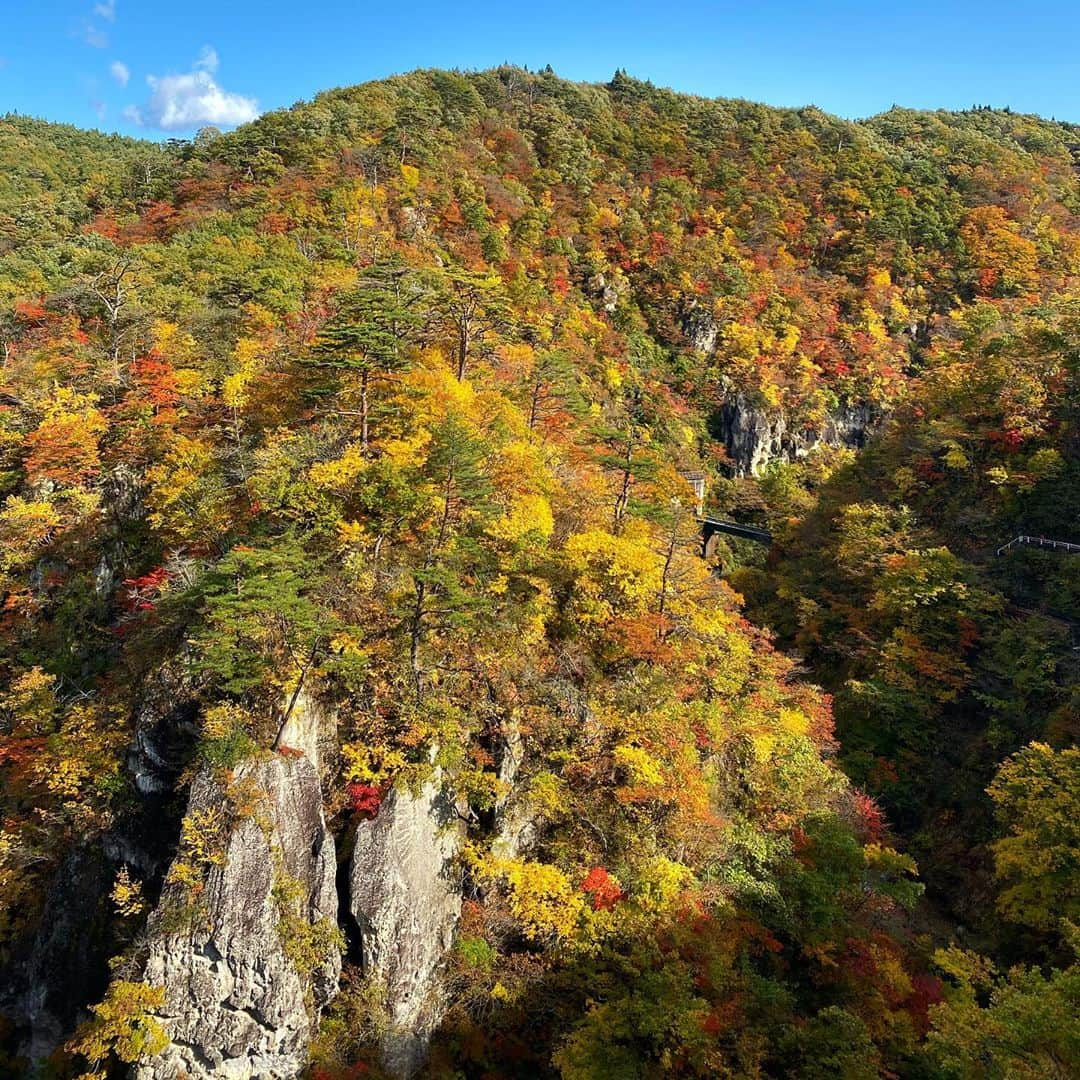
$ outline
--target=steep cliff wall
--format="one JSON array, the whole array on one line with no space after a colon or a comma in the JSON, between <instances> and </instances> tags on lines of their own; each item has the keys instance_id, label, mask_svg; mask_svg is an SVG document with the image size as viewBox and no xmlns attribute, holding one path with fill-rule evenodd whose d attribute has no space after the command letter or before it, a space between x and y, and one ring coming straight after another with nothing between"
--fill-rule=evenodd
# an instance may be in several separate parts
<instances>
[{"instance_id":1,"label":"steep cliff wall","mask_svg":"<svg viewBox=\"0 0 1080 1080\"><path fill-rule=\"evenodd\" d=\"M127 765L139 794L143 796L166 795L173 791L198 737L198 713L197 688L182 655L163 665L146 679L141 691L139 704L135 712L133 741L127 755Z\"/></svg>"},{"instance_id":2,"label":"steep cliff wall","mask_svg":"<svg viewBox=\"0 0 1080 1080\"><path fill-rule=\"evenodd\" d=\"M715 418L713 432L723 443L737 476L755 475L770 462L776 460L790 461L803 455L817 445L861 447L881 417L870 406L863 404L839 406L819 428L810 428L791 421L782 410L765 408L752 403L741 391L722 405Z\"/></svg>"},{"instance_id":3,"label":"steep cliff wall","mask_svg":"<svg viewBox=\"0 0 1080 1080\"><path fill-rule=\"evenodd\" d=\"M314 765L304 757L276 757L238 767L233 781L257 798L254 812L235 824L217 861L208 866L203 891L193 900L189 889L173 874L149 928L153 939L142 977L148 983L165 987L167 1004L160 1018L172 1042L166 1050L136 1069L137 1080L170 1080L178 1076L291 1080L302 1071L319 1010L335 992L341 956L337 947L334 843L323 818L319 779ZM225 790L209 772L202 772L192 786L188 817L205 822L227 813Z\"/></svg>"},{"instance_id":4,"label":"steep cliff wall","mask_svg":"<svg viewBox=\"0 0 1080 1080\"><path fill-rule=\"evenodd\" d=\"M516 782L525 758L525 742L519 725L515 722L507 726L500 744L498 759L498 777L504 791L496 800L492 853L501 858L516 858L535 839L537 828L535 813L530 807L525 794Z\"/></svg>"},{"instance_id":5,"label":"steep cliff wall","mask_svg":"<svg viewBox=\"0 0 1080 1080\"><path fill-rule=\"evenodd\" d=\"M391 793L373 820L358 824L350 872L350 910L361 932L364 971L384 984L391 1025L381 1046L384 1065L394 1076L412 1077L424 1060L430 1036L443 1013L438 974L459 917L462 898L454 862L460 848L462 833L454 806L441 789L438 773L417 795L401 788Z\"/></svg>"},{"instance_id":6,"label":"steep cliff wall","mask_svg":"<svg viewBox=\"0 0 1080 1080\"><path fill-rule=\"evenodd\" d=\"M291 703L291 709L278 737L278 746L301 751L307 760L311 762L321 778L325 779L328 772L337 759L337 729L338 719L335 711L303 688ZM283 703L283 711L288 709L289 701Z\"/></svg>"},{"instance_id":7,"label":"steep cliff wall","mask_svg":"<svg viewBox=\"0 0 1080 1080\"><path fill-rule=\"evenodd\" d=\"M77 847L62 862L51 883L43 916L26 954L0 972L0 1008L26 1032L21 1052L37 1063L69 1037L89 1001L99 1000L108 984L108 959L110 947L115 945L108 930L109 908L108 897L114 870L99 847Z\"/></svg>"}]
</instances>

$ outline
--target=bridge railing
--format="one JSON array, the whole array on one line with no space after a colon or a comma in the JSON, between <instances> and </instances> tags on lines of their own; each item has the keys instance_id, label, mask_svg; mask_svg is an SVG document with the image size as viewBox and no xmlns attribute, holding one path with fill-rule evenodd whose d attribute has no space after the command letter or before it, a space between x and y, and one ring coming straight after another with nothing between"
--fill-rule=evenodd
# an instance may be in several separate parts
<instances>
[{"instance_id":1,"label":"bridge railing","mask_svg":"<svg viewBox=\"0 0 1080 1080\"><path fill-rule=\"evenodd\" d=\"M1028 545L1037 546L1053 550L1074 553L1080 553L1080 544L1027 535L1022 534L998 548L996 554L1001 556L1014 547L1020 545Z\"/></svg>"},{"instance_id":2,"label":"bridge railing","mask_svg":"<svg viewBox=\"0 0 1080 1080\"><path fill-rule=\"evenodd\" d=\"M710 535L717 533L723 533L765 544L772 544L772 536L768 530L758 527L705 516L698 518L702 526L703 540L707 543Z\"/></svg>"}]
</instances>

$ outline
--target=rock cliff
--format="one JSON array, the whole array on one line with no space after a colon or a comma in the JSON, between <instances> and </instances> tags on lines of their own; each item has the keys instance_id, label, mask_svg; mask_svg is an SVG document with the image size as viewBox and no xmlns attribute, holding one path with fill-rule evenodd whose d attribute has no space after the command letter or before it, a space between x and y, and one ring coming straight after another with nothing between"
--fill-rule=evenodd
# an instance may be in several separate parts
<instances>
[{"instance_id":1,"label":"rock cliff","mask_svg":"<svg viewBox=\"0 0 1080 1080\"><path fill-rule=\"evenodd\" d=\"M173 791L198 737L198 715L197 688L188 671L185 658L181 656L152 673L144 682L134 720L134 737L128 753L127 764L138 792L144 796L169 794Z\"/></svg>"},{"instance_id":2,"label":"rock cliff","mask_svg":"<svg viewBox=\"0 0 1080 1080\"><path fill-rule=\"evenodd\" d=\"M25 1042L20 1051L37 1063L69 1037L76 1023L84 1016L86 1002L101 999L108 982L107 960L112 943L108 930L108 895L114 872L99 847L76 847L62 861L49 888L44 913L26 955L0 972L0 1008L25 1031Z\"/></svg>"},{"instance_id":3,"label":"rock cliff","mask_svg":"<svg viewBox=\"0 0 1080 1080\"><path fill-rule=\"evenodd\" d=\"M454 862L463 836L453 804L442 790L438 773L416 794L398 788L387 797L375 819L358 824L350 871L350 911L360 930L364 971L384 985L391 1024L380 1047L385 1067L396 1077L411 1077L423 1063L430 1037L442 1014L439 971L460 915L462 896Z\"/></svg>"},{"instance_id":4,"label":"rock cliff","mask_svg":"<svg viewBox=\"0 0 1080 1080\"><path fill-rule=\"evenodd\" d=\"M239 766L232 780L255 801L255 808L232 827L222 851L208 867L202 892L192 901L190 890L172 873L150 926L151 942L143 980L166 989L166 1006L160 1018L171 1041L165 1051L136 1068L137 1080L171 1080L177 1076L291 1080L301 1073L320 1009L335 992L341 962L337 941L334 843L323 818L319 779L314 765L304 757L276 757ZM204 770L192 784L188 820L215 820L229 813L227 792L210 772Z\"/></svg>"},{"instance_id":5,"label":"rock cliff","mask_svg":"<svg viewBox=\"0 0 1080 1080\"><path fill-rule=\"evenodd\" d=\"M525 758L525 741L518 724L514 722L507 726L500 743L498 759L498 778L503 787L503 792L496 801L492 847L493 854L501 858L515 858L534 841L537 831L537 822L524 793L516 782Z\"/></svg>"},{"instance_id":6,"label":"rock cliff","mask_svg":"<svg viewBox=\"0 0 1080 1080\"><path fill-rule=\"evenodd\" d=\"M715 419L713 431L723 443L737 476L755 475L772 460L792 461L819 445L861 447L880 418L871 407L865 404L844 405L837 408L818 429L792 422L782 410L768 409L753 404L741 391L722 405Z\"/></svg>"},{"instance_id":7,"label":"rock cliff","mask_svg":"<svg viewBox=\"0 0 1080 1080\"><path fill-rule=\"evenodd\" d=\"M288 710L288 702L283 703L289 715L279 734L278 746L300 751L313 765L321 777L325 776L331 763L335 762L337 757L337 717L335 711L306 690L302 688Z\"/></svg>"}]
</instances>

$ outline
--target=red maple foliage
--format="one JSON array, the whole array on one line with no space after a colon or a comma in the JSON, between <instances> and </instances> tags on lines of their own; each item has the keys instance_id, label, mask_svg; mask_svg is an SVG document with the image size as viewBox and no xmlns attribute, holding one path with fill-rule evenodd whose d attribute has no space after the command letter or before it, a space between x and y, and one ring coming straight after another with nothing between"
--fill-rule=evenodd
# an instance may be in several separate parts
<instances>
[{"instance_id":1,"label":"red maple foliage","mask_svg":"<svg viewBox=\"0 0 1080 1080\"><path fill-rule=\"evenodd\" d=\"M132 374L135 382L148 402L156 408L170 408L179 402L178 384L176 373L172 365L152 352L150 355L136 359L132 365Z\"/></svg>"},{"instance_id":2,"label":"red maple foliage","mask_svg":"<svg viewBox=\"0 0 1080 1080\"><path fill-rule=\"evenodd\" d=\"M990 441L998 443L1006 453L1012 453L1018 450L1024 442L1024 436L1023 432L1015 428L1008 428L1003 430L991 432L988 437Z\"/></svg>"},{"instance_id":3,"label":"red maple foliage","mask_svg":"<svg viewBox=\"0 0 1080 1080\"><path fill-rule=\"evenodd\" d=\"M124 580L123 585L127 591L124 600L125 606L130 613L135 613L153 610L156 596L168 578L168 570L163 566L155 569L142 576Z\"/></svg>"},{"instance_id":4,"label":"red maple foliage","mask_svg":"<svg viewBox=\"0 0 1080 1080\"><path fill-rule=\"evenodd\" d=\"M352 782L347 785L346 791L351 809L367 819L373 819L377 814L386 793L384 787L356 782Z\"/></svg>"},{"instance_id":5,"label":"red maple foliage","mask_svg":"<svg viewBox=\"0 0 1080 1080\"><path fill-rule=\"evenodd\" d=\"M581 889L590 895L591 900L594 910L610 910L620 901L626 897L618 884L603 867L594 867L588 874L582 883Z\"/></svg>"},{"instance_id":6,"label":"red maple foliage","mask_svg":"<svg viewBox=\"0 0 1080 1080\"><path fill-rule=\"evenodd\" d=\"M912 991L903 1006L912 1017L917 1031L924 1036L930 1027L929 1008L943 1000L943 985L940 979L928 974L923 973L913 975L911 979Z\"/></svg>"},{"instance_id":7,"label":"red maple foliage","mask_svg":"<svg viewBox=\"0 0 1080 1080\"><path fill-rule=\"evenodd\" d=\"M860 836L865 843L881 843L885 833L885 820L884 813L872 797L860 791L856 791L853 797L853 807L857 817L856 828Z\"/></svg>"},{"instance_id":8,"label":"red maple foliage","mask_svg":"<svg viewBox=\"0 0 1080 1080\"><path fill-rule=\"evenodd\" d=\"M346 1066L332 1068L316 1067L312 1069L311 1076L312 1080L358 1080L371 1074L371 1066L364 1062L356 1062Z\"/></svg>"}]
</instances>

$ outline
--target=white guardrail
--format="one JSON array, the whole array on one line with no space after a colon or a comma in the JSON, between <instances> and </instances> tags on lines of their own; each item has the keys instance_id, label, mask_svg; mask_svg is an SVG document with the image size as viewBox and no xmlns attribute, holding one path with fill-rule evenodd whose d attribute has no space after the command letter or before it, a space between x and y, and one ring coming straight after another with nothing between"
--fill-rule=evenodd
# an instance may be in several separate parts
<instances>
[{"instance_id":1,"label":"white guardrail","mask_svg":"<svg viewBox=\"0 0 1080 1080\"><path fill-rule=\"evenodd\" d=\"M1080 553L1080 544L1026 535L1020 535L998 548L996 553L999 557L1017 545L1032 545L1067 552Z\"/></svg>"}]
</instances>

